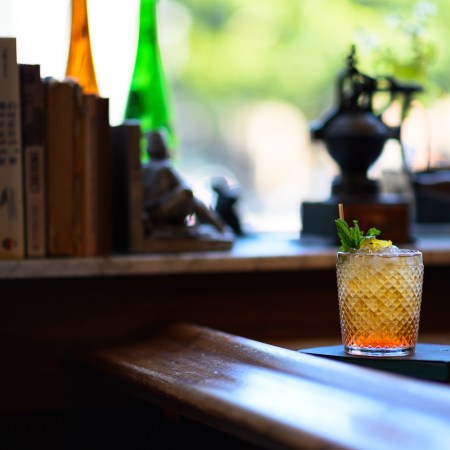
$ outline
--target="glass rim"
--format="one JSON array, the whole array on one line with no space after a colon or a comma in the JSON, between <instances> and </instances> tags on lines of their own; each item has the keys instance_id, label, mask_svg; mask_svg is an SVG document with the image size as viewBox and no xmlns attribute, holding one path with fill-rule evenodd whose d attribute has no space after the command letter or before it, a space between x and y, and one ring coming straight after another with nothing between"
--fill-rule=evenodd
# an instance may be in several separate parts
<instances>
[{"instance_id":1,"label":"glass rim","mask_svg":"<svg viewBox=\"0 0 450 450\"><path fill-rule=\"evenodd\" d=\"M386 258L405 257L409 257L422 256L422 252L420 250L408 249L399 249L399 251L394 253L373 252L369 251L367 252L347 251L338 251L337 254L338 255L357 257L382 257Z\"/></svg>"}]
</instances>

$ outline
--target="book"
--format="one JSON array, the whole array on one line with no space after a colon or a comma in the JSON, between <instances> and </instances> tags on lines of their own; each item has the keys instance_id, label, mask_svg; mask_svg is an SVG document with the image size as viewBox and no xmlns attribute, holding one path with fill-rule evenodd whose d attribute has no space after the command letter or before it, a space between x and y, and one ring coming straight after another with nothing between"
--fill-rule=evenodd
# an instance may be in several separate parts
<instances>
[{"instance_id":1,"label":"book","mask_svg":"<svg viewBox=\"0 0 450 450\"><path fill-rule=\"evenodd\" d=\"M113 191L113 252L120 253L137 252L142 251L144 236L144 231L142 219L143 215L143 202L142 173L140 159L141 129L138 121L128 120L120 125L111 127Z\"/></svg>"},{"instance_id":2,"label":"book","mask_svg":"<svg viewBox=\"0 0 450 450\"><path fill-rule=\"evenodd\" d=\"M84 161L85 162L83 175L85 184L84 195L84 204L85 208L84 219L85 256L97 256L99 244L98 222L99 218L99 152L98 129L98 107L97 96L93 94L84 94L85 100L85 143L84 150L85 154Z\"/></svg>"},{"instance_id":3,"label":"book","mask_svg":"<svg viewBox=\"0 0 450 450\"><path fill-rule=\"evenodd\" d=\"M74 115L74 171L73 175L74 179L74 206L73 210L74 218L74 256L81 257L86 256L85 222L86 222L85 216L86 212L85 201L85 180L86 136L86 105L85 96L82 91L81 86L77 85Z\"/></svg>"},{"instance_id":4,"label":"book","mask_svg":"<svg viewBox=\"0 0 450 450\"><path fill-rule=\"evenodd\" d=\"M20 259L25 257L25 245L23 199L23 166L21 121L20 85L16 48L16 38L2 38L0 40L0 259Z\"/></svg>"},{"instance_id":5,"label":"book","mask_svg":"<svg viewBox=\"0 0 450 450\"><path fill-rule=\"evenodd\" d=\"M24 209L25 215L25 255L29 258L46 257L46 206L45 197L46 193L45 148L45 117L44 86L41 78L39 65L19 64L22 117L22 136L24 171L24 193L25 205Z\"/></svg>"},{"instance_id":6,"label":"book","mask_svg":"<svg viewBox=\"0 0 450 450\"><path fill-rule=\"evenodd\" d=\"M76 83L68 80L60 81L50 78L45 78L44 83L46 90L46 113L47 173L47 255L53 257L75 256L75 235L76 179L74 175L75 161L75 116L78 88Z\"/></svg>"},{"instance_id":7,"label":"book","mask_svg":"<svg viewBox=\"0 0 450 450\"><path fill-rule=\"evenodd\" d=\"M112 254L112 196L111 151L109 116L109 99L90 94L82 94L81 103L77 116L79 123L77 127L78 133L76 137L76 161L77 199L78 205L75 220L77 224L77 256L106 256Z\"/></svg>"},{"instance_id":8,"label":"book","mask_svg":"<svg viewBox=\"0 0 450 450\"><path fill-rule=\"evenodd\" d=\"M345 353L343 345L339 345L302 349L299 352L327 358L348 363L413 377L428 380L444 382L450 382L450 345L440 344L418 343L414 354L405 356L395 357L365 357L353 355Z\"/></svg>"},{"instance_id":9,"label":"book","mask_svg":"<svg viewBox=\"0 0 450 450\"><path fill-rule=\"evenodd\" d=\"M112 206L113 202L112 193L112 156L111 137L109 115L109 99L101 96L97 98L98 118L98 180L99 189L98 194L99 198L98 200L99 210L97 227L98 226L99 245L98 252L100 256L108 256L112 254Z\"/></svg>"}]
</instances>

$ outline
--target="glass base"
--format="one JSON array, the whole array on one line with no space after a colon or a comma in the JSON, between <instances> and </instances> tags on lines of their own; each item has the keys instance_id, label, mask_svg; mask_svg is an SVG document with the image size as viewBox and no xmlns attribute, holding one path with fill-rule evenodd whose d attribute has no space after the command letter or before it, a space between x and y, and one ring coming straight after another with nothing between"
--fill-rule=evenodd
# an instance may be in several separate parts
<instances>
[{"instance_id":1,"label":"glass base","mask_svg":"<svg viewBox=\"0 0 450 450\"><path fill-rule=\"evenodd\" d=\"M372 348L350 347L344 346L345 353L358 356L371 357L394 357L405 356L413 354L415 350L415 347L395 348Z\"/></svg>"}]
</instances>

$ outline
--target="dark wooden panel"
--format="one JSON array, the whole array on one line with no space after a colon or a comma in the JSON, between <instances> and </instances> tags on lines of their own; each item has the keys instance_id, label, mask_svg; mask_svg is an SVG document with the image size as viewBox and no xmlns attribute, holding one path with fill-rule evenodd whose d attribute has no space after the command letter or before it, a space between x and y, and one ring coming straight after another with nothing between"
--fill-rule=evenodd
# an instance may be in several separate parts
<instances>
[{"instance_id":1,"label":"dark wooden panel","mask_svg":"<svg viewBox=\"0 0 450 450\"><path fill-rule=\"evenodd\" d=\"M0 373L0 394L5 400L0 406L3 411L41 410L63 406L72 402L74 395L70 370L64 365L64 355L74 346L85 344L96 344L124 338L137 333L151 324L178 321L192 322L263 341L286 340L338 339L339 326L335 274L333 270L296 271L189 275L19 280L0 281L0 346L2 358L2 369ZM450 304L447 293L450 269L446 267L426 267L421 325L421 333L450 333Z\"/></svg>"}]
</instances>

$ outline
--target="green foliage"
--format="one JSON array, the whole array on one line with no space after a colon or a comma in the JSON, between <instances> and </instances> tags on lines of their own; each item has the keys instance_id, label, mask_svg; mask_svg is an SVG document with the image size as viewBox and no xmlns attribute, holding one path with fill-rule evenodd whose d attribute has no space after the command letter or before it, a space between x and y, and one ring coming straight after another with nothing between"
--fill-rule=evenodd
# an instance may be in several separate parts
<instances>
[{"instance_id":1,"label":"green foliage","mask_svg":"<svg viewBox=\"0 0 450 450\"><path fill-rule=\"evenodd\" d=\"M337 229L337 233L341 243L340 251L348 252L360 249L361 245L366 239L370 239L377 236L381 233L378 229L374 228L370 228L366 235L360 230L357 219L353 221L353 227L349 227L346 221L342 219L336 219L335 221Z\"/></svg>"},{"instance_id":2,"label":"green foliage","mask_svg":"<svg viewBox=\"0 0 450 450\"><path fill-rule=\"evenodd\" d=\"M329 105L338 72L342 69L351 44L357 44L358 69L374 76L393 75L400 79L445 86L447 78L444 74L450 62L450 55L443 55L438 48L448 40L447 24L450 20L450 9L444 0L427 1L315 0L248 0L244 2L236 0L186 0L184 4L190 12L192 25L189 37L190 60L176 75L175 83L180 89L184 86L202 102L214 104L229 103L238 98L240 102L274 98L287 100L298 105L309 119L314 119ZM427 93L436 92L427 86Z\"/></svg>"}]
</instances>

